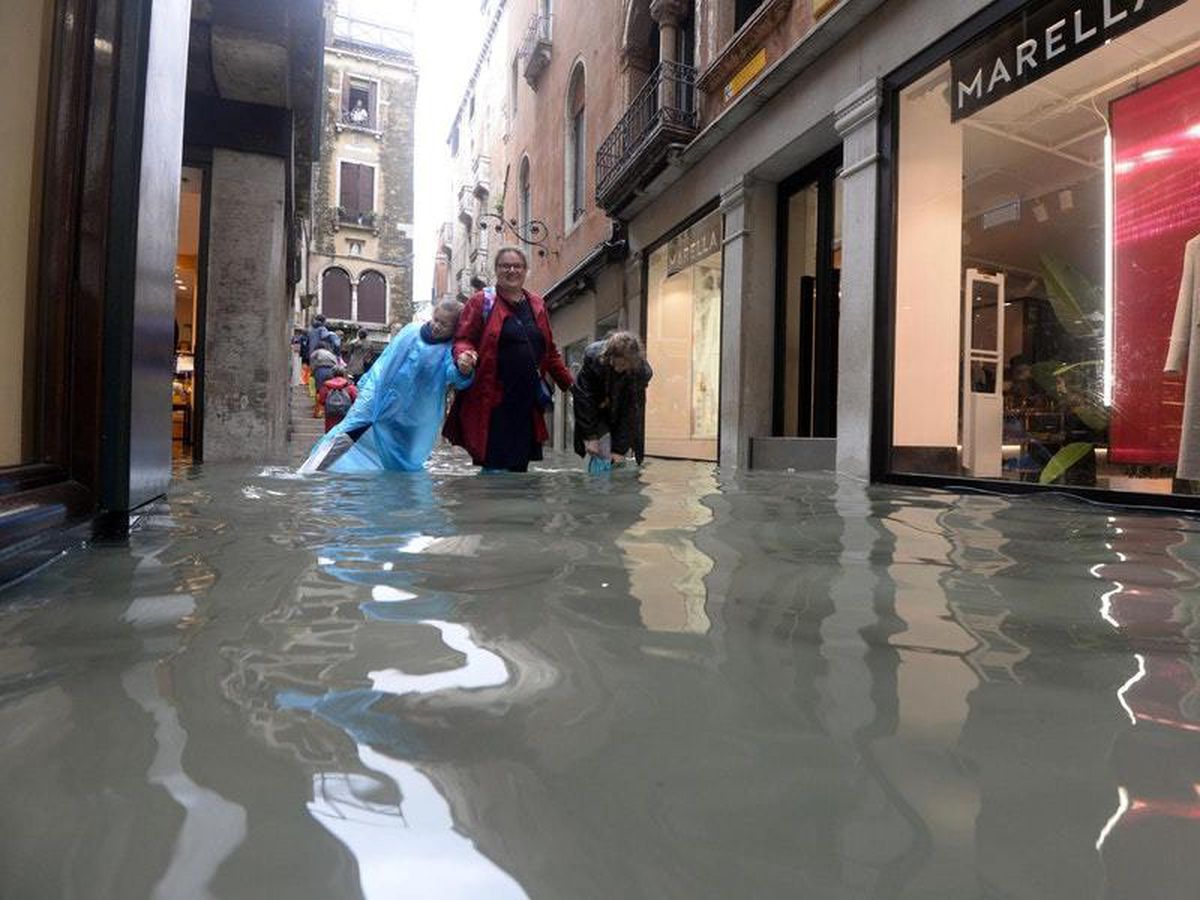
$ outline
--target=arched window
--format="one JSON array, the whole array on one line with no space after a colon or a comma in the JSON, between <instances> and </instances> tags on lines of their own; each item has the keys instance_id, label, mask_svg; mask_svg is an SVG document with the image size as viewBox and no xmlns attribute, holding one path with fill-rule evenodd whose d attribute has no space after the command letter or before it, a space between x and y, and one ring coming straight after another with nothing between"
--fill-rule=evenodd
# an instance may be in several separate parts
<instances>
[{"instance_id":1,"label":"arched window","mask_svg":"<svg viewBox=\"0 0 1200 900\"><path fill-rule=\"evenodd\" d=\"M579 62L575 66L568 88L566 111L566 178L565 191L566 221L568 228L581 218L586 207L587 140L586 135L586 78L583 63Z\"/></svg>"},{"instance_id":2,"label":"arched window","mask_svg":"<svg viewBox=\"0 0 1200 900\"><path fill-rule=\"evenodd\" d=\"M361 323L384 324L387 320L387 285L385 277L377 271L369 270L362 273L358 282L358 299L357 320Z\"/></svg>"},{"instance_id":3,"label":"arched window","mask_svg":"<svg viewBox=\"0 0 1200 900\"><path fill-rule=\"evenodd\" d=\"M529 234L529 227L532 220L531 169L529 158L525 156L522 160L519 172L518 188L519 192L519 225L522 236L526 238Z\"/></svg>"},{"instance_id":4,"label":"arched window","mask_svg":"<svg viewBox=\"0 0 1200 900\"><path fill-rule=\"evenodd\" d=\"M334 267L325 270L322 275L320 303L322 313L328 318L333 319L350 320L352 316L351 293L351 281L348 272L343 269Z\"/></svg>"}]
</instances>

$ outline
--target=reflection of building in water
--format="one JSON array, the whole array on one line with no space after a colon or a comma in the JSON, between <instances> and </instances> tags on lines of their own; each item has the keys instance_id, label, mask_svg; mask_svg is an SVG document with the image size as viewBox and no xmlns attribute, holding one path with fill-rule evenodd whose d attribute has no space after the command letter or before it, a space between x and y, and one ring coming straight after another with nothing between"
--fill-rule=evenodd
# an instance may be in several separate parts
<instances>
[{"instance_id":1,"label":"reflection of building in water","mask_svg":"<svg viewBox=\"0 0 1200 900\"><path fill-rule=\"evenodd\" d=\"M1200 570L1195 533L1188 522L1130 515L1109 518L1113 561L1093 568L1095 576L1113 586L1101 596L1102 615L1128 638L1133 654L1125 657L1126 679L1116 691L1114 701L1127 719L1113 740L1110 755L1119 785L1110 800L1111 815L1096 839L1113 897L1138 896L1139 872L1147 860L1155 860L1168 873L1161 883L1179 885L1179 892L1170 897L1192 897L1200 877L1200 863L1195 852L1200 830L1200 659L1195 652L1200 631Z\"/></svg>"},{"instance_id":2,"label":"reflection of building in water","mask_svg":"<svg viewBox=\"0 0 1200 900\"><path fill-rule=\"evenodd\" d=\"M642 492L648 502L639 520L616 538L629 574L629 592L639 601L641 621L650 631L705 633L711 627L705 608L707 598L706 578L713 569L713 560L698 549L694 539L696 530L712 521L712 512L700 499L716 492L716 483L710 470L684 463L691 477L676 479L656 478L645 482ZM659 463L659 468L675 464Z\"/></svg>"}]
</instances>

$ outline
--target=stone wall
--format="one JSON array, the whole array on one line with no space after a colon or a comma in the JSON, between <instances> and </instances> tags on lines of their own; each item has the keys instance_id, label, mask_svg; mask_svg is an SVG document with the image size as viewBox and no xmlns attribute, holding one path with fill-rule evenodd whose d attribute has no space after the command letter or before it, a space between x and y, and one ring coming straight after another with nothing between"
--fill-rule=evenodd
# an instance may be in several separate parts
<instances>
[{"instance_id":1,"label":"stone wall","mask_svg":"<svg viewBox=\"0 0 1200 900\"><path fill-rule=\"evenodd\" d=\"M331 264L346 268L354 280L366 269L378 270L387 278L389 289L389 322L408 323L413 311L412 260L412 226L414 215L415 108L418 75L410 60L370 56L332 46L326 49L322 147L322 159L318 169L314 212L315 226L309 270L309 293L318 296L321 274ZM375 166L375 209L378 219L373 230L338 224L339 170L342 160ZM348 74L378 82L376 132L346 127L342 120L342 83ZM349 241L362 241L362 255L351 255Z\"/></svg>"},{"instance_id":2,"label":"stone wall","mask_svg":"<svg viewBox=\"0 0 1200 900\"><path fill-rule=\"evenodd\" d=\"M285 161L279 158L217 149L213 151L210 215L204 383L204 457L206 461L282 459L286 445L289 357L289 301L286 274Z\"/></svg>"}]
</instances>

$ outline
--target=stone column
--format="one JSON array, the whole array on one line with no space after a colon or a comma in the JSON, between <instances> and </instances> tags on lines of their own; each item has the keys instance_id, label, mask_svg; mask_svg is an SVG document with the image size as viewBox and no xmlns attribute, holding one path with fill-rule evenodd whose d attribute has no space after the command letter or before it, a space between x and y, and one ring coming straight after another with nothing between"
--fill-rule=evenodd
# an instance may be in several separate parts
<instances>
[{"instance_id":1,"label":"stone column","mask_svg":"<svg viewBox=\"0 0 1200 900\"><path fill-rule=\"evenodd\" d=\"M750 438L772 433L774 343L775 185L745 176L722 191L720 210L724 217L724 250L723 254L720 439L720 465L729 467L750 468Z\"/></svg>"},{"instance_id":2,"label":"stone column","mask_svg":"<svg viewBox=\"0 0 1200 900\"><path fill-rule=\"evenodd\" d=\"M677 62L676 53L679 26L683 19L686 10L684 0L650 0L650 16L660 27L659 61L663 68L659 69L659 93L658 102L659 108L674 108L676 104L677 83L673 71L673 64Z\"/></svg>"},{"instance_id":3,"label":"stone column","mask_svg":"<svg viewBox=\"0 0 1200 900\"><path fill-rule=\"evenodd\" d=\"M210 461L283 459L286 451L288 404L287 370L289 347L285 200L286 196L285 161L281 158L216 148L213 152L210 210L205 358L204 459Z\"/></svg>"},{"instance_id":4,"label":"stone column","mask_svg":"<svg viewBox=\"0 0 1200 900\"><path fill-rule=\"evenodd\" d=\"M838 390L837 469L841 473L867 479L871 474L875 347L874 342L876 296L879 140L878 119L882 98L880 83L873 79L843 100L835 109L835 125L843 141L844 167L841 175L844 191Z\"/></svg>"}]
</instances>

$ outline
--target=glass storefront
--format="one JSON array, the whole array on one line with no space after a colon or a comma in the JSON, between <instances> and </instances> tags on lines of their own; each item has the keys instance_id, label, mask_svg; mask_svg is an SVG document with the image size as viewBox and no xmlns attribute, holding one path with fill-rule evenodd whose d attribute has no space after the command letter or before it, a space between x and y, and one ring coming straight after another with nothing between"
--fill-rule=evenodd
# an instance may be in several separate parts
<instances>
[{"instance_id":1,"label":"glass storefront","mask_svg":"<svg viewBox=\"0 0 1200 900\"><path fill-rule=\"evenodd\" d=\"M902 89L898 102L893 398L890 468L895 473L984 478L1145 493L1200 494L1200 355L1191 345L1200 327L1200 1L1149 3L1054 0L1029 6Z\"/></svg>"},{"instance_id":2,"label":"glass storefront","mask_svg":"<svg viewBox=\"0 0 1200 900\"><path fill-rule=\"evenodd\" d=\"M45 127L50 31L54 5L48 0L6 0L0 6L0 109L4 110L5 126L0 135L0 167L5 175L0 180L0 306L0 331L5 337L5 352L0 355L0 379L9 389L9 399L0 406L0 468L32 462L36 456L32 431L36 388L33 366L37 361L26 346L37 337L32 328L33 297L36 290L36 263L39 249L41 164Z\"/></svg>"},{"instance_id":3,"label":"glass storefront","mask_svg":"<svg viewBox=\"0 0 1200 900\"><path fill-rule=\"evenodd\" d=\"M777 317L775 436L785 437L836 438L836 424L843 187L839 177L841 150L780 185L779 217L782 275Z\"/></svg>"},{"instance_id":4,"label":"glass storefront","mask_svg":"<svg viewBox=\"0 0 1200 900\"><path fill-rule=\"evenodd\" d=\"M719 212L706 217L649 254L646 320L646 354L655 374L647 392L646 453L651 456L717 461L720 372L722 248L722 218Z\"/></svg>"}]
</instances>

